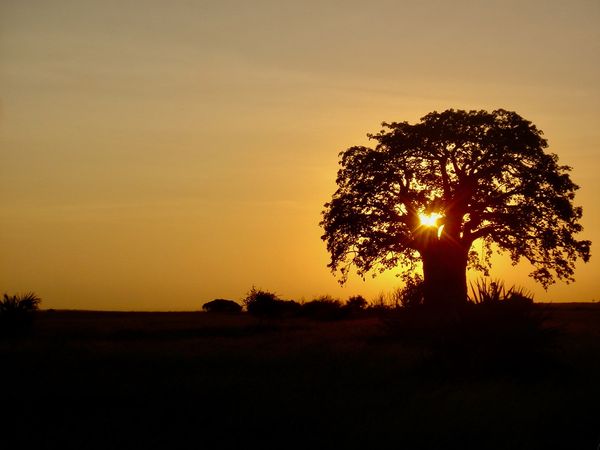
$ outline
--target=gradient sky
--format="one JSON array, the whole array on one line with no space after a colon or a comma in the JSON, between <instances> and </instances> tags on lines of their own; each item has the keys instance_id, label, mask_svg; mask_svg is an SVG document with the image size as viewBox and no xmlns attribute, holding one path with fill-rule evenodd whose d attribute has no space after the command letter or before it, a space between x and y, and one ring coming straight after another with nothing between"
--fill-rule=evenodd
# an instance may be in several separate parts
<instances>
[{"instance_id":1,"label":"gradient sky","mask_svg":"<svg viewBox=\"0 0 600 450\"><path fill-rule=\"evenodd\" d=\"M541 128L561 163L573 166L572 179L581 186L576 202L584 207L584 232L578 237L593 240L591 263L578 265L575 284L557 284L546 292L527 277L528 265L511 268L507 258L497 258L492 274L535 291L537 301L587 301L600 299L600 265L598 258L600 207L600 1L292 1L6 1L0 2L0 291L9 293L33 290L42 297L44 308L191 310L216 297L240 300L252 285L277 292L284 298L309 299L325 293L345 298L358 292L369 298L400 285L392 273L365 282L355 277L342 289L326 267L328 257L318 224L322 207L334 191L339 150L368 142L364 134L378 130L381 121L416 121L430 111L450 109L512 109Z\"/></svg>"}]
</instances>

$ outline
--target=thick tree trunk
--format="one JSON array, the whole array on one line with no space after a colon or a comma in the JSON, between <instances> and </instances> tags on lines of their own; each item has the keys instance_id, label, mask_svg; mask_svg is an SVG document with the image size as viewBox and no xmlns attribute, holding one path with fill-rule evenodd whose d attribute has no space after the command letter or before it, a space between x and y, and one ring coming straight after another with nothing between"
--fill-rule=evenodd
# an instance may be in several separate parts
<instances>
[{"instance_id":1,"label":"thick tree trunk","mask_svg":"<svg viewBox=\"0 0 600 450\"><path fill-rule=\"evenodd\" d=\"M427 306L454 309L467 302L467 292L466 273L468 249L464 248L454 240L442 237L442 239L432 239L421 252L424 276L424 302Z\"/></svg>"}]
</instances>

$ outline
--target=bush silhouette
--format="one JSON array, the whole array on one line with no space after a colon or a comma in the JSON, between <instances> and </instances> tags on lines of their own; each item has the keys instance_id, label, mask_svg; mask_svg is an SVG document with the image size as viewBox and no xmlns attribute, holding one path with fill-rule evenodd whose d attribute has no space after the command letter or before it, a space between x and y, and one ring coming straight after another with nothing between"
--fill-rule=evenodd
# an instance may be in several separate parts
<instances>
[{"instance_id":1,"label":"bush silhouette","mask_svg":"<svg viewBox=\"0 0 600 450\"><path fill-rule=\"evenodd\" d=\"M358 296L353 296L349 298L344 306L345 310L352 314L356 314L364 311L368 308L368 303L366 299L360 295L356 295Z\"/></svg>"},{"instance_id":2,"label":"bush silhouette","mask_svg":"<svg viewBox=\"0 0 600 450\"><path fill-rule=\"evenodd\" d=\"M206 303L201 307L204 311L212 313L238 313L242 311L242 306L235 302L235 301L223 299L216 299Z\"/></svg>"},{"instance_id":3,"label":"bush silhouette","mask_svg":"<svg viewBox=\"0 0 600 450\"><path fill-rule=\"evenodd\" d=\"M340 301L329 296L322 296L318 298L302 305L301 314L303 317L307 317L319 320L334 320L342 318L345 315L346 311L342 306Z\"/></svg>"},{"instance_id":4,"label":"bush silhouette","mask_svg":"<svg viewBox=\"0 0 600 450\"><path fill-rule=\"evenodd\" d=\"M507 290L503 281L497 279L495 280L488 280L483 278L476 281L475 284L471 283L471 295L469 298L470 302L477 304L486 303L495 303L503 301L516 302L523 304L529 304L533 303L533 296L522 288L520 288L513 286Z\"/></svg>"},{"instance_id":5,"label":"bush silhouette","mask_svg":"<svg viewBox=\"0 0 600 450\"><path fill-rule=\"evenodd\" d=\"M27 331L31 326L35 312L39 309L39 305L42 300L35 294L32 292L24 294L10 296L5 293L0 304L0 332L4 334L13 334Z\"/></svg>"},{"instance_id":6,"label":"bush silhouette","mask_svg":"<svg viewBox=\"0 0 600 450\"><path fill-rule=\"evenodd\" d=\"M295 315L300 310L300 305L296 302L292 300L287 301L281 299L274 293L258 289L253 286L246 296L243 300L245 306L248 313L259 317L272 318Z\"/></svg>"}]
</instances>

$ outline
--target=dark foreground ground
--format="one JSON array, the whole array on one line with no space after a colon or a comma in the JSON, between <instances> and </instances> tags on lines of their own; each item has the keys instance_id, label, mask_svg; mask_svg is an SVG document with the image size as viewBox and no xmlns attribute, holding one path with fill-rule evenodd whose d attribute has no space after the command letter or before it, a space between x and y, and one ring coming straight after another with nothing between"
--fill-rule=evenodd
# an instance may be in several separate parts
<instances>
[{"instance_id":1,"label":"dark foreground ground","mask_svg":"<svg viewBox=\"0 0 600 450\"><path fill-rule=\"evenodd\" d=\"M41 311L28 337L0 339L0 404L5 417L0 427L0 447L8 449L216 448L513 449L596 449L600 441L600 304L546 306L550 316L544 327L555 329L550 340L526 348L496 346L488 352L481 346L452 342L442 346L396 333L394 326L374 316L331 322L290 319L282 321L260 321L245 315L219 316L203 313L111 313L64 311Z\"/></svg>"}]
</instances>

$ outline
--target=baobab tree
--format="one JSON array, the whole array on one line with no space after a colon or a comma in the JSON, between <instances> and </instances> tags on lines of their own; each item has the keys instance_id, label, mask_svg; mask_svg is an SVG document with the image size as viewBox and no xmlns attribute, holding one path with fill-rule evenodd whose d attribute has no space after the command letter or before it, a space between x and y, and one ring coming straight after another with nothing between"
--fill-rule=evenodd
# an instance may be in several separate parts
<instances>
[{"instance_id":1,"label":"baobab tree","mask_svg":"<svg viewBox=\"0 0 600 450\"><path fill-rule=\"evenodd\" d=\"M493 248L508 253L515 264L523 257L533 266L531 276L546 288L556 280L573 281L575 261L579 258L587 262L590 257L590 241L576 239L575 235L581 231L582 208L573 205L575 191L579 188L569 177L570 167L559 164L557 155L546 152L547 142L535 125L513 112L500 109L492 112L452 110L432 112L413 125L406 122L383 123L381 131L367 136L377 144L373 147L353 146L340 153L340 169L337 175L337 189L330 202L326 203L321 224L331 260L329 266L343 284L353 266L359 275L399 267L415 270L422 261L425 304L443 306L457 305L467 300L466 269L472 267L487 273ZM473 243L480 240L483 251L473 251Z\"/></svg>"}]
</instances>

